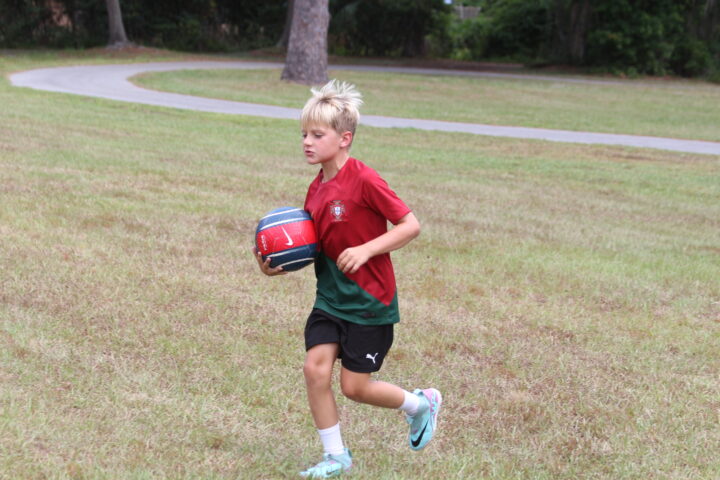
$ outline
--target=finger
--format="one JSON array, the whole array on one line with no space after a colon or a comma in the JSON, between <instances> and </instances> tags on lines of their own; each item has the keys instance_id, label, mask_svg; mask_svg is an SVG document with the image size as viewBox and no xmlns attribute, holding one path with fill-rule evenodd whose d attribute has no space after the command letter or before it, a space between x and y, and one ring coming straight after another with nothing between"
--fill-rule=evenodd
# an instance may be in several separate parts
<instances>
[{"instance_id":1,"label":"finger","mask_svg":"<svg viewBox=\"0 0 720 480\"><path fill-rule=\"evenodd\" d=\"M336 262L339 268L342 265L344 265L346 260L346 255L344 250L338 257Z\"/></svg>"},{"instance_id":2,"label":"finger","mask_svg":"<svg viewBox=\"0 0 720 480\"><path fill-rule=\"evenodd\" d=\"M284 274L289 273L283 270L282 266L275 267L271 267L270 264L272 259L268 256L264 261L262 265L264 272L269 275L275 275Z\"/></svg>"},{"instance_id":3,"label":"finger","mask_svg":"<svg viewBox=\"0 0 720 480\"><path fill-rule=\"evenodd\" d=\"M269 274L274 276L275 275L283 275L287 273L281 266L273 268L272 267L269 271Z\"/></svg>"},{"instance_id":4,"label":"finger","mask_svg":"<svg viewBox=\"0 0 720 480\"><path fill-rule=\"evenodd\" d=\"M338 259L336 263L337 266L339 270L344 272L344 269L346 264L346 260L341 255Z\"/></svg>"},{"instance_id":5,"label":"finger","mask_svg":"<svg viewBox=\"0 0 720 480\"><path fill-rule=\"evenodd\" d=\"M259 252L256 257L258 262L259 263L261 268L265 271L269 270L269 264L271 259L269 257L263 258L263 257Z\"/></svg>"}]
</instances>

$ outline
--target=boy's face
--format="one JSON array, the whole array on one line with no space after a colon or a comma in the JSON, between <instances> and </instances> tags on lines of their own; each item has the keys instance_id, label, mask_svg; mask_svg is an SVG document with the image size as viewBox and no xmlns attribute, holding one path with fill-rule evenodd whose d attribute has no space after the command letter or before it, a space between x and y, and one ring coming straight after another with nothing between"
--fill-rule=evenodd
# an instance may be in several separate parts
<instances>
[{"instance_id":1,"label":"boy's face","mask_svg":"<svg viewBox=\"0 0 720 480\"><path fill-rule=\"evenodd\" d=\"M348 148L352 139L352 132L339 133L329 126L325 125L309 125L306 130L302 129L303 143L303 150L308 163L312 165L325 163L331 160L336 160L347 154Z\"/></svg>"}]
</instances>

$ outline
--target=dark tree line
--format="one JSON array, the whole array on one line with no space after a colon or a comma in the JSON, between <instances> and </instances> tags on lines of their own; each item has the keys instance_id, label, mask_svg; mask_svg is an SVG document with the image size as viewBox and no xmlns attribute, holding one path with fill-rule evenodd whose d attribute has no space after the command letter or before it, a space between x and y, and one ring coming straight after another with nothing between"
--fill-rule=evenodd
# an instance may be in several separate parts
<instances>
[{"instance_id":1,"label":"dark tree line","mask_svg":"<svg viewBox=\"0 0 720 480\"><path fill-rule=\"evenodd\" d=\"M455 0L452 7L439 0L162 0L150 1L120 0L125 29L130 40L141 45L191 51L243 50L280 46L292 48L289 43L293 16L288 14L295 2L303 3L304 27L312 30L324 22L328 22L327 48L331 54L367 56L430 56L469 60L514 60L536 65L567 64L607 71L644 74L714 75L720 79L720 0ZM108 45L110 28L107 6L116 0L0 0L0 47L63 47L82 48ZM462 20L452 12L460 4L480 7L478 17ZM317 12L308 15L305 8L317 8L330 11L329 21Z\"/></svg>"},{"instance_id":2,"label":"dark tree line","mask_svg":"<svg viewBox=\"0 0 720 480\"><path fill-rule=\"evenodd\" d=\"M123 22L128 38L138 44L155 47L189 51L216 51L258 48L275 44L281 37L285 21L288 4L288 0L183 0L155 0L151 2L138 0L120 0ZM108 43L109 35L108 10L104 0L0 0L0 47L39 47L84 48L104 46Z\"/></svg>"},{"instance_id":3,"label":"dark tree line","mask_svg":"<svg viewBox=\"0 0 720 480\"><path fill-rule=\"evenodd\" d=\"M567 64L619 72L660 75L671 73L690 76L713 73L720 78L720 0L476 0L466 2L481 6L483 14L472 20L450 22L445 32L441 54L467 59L512 58L535 64L552 63Z\"/></svg>"}]
</instances>

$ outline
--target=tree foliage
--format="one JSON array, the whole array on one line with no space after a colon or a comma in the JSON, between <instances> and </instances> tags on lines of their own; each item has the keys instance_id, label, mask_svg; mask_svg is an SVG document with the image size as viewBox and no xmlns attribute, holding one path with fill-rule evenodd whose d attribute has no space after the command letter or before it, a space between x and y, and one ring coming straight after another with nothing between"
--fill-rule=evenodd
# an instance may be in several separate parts
<instances>
[{"instance_id":1,"label":"tree foliage","mask_svg":"<svg viewBox=\"0 0 720 480\"><path fill-rule=\"evenodd\" d=\"M150 2L139 0L121 0L123 18L128 36L138 43L149 46L182 50L207 50L211 51L254 48L274 44L281 34L284 23L288 0L265 0L261 2L244 0L157 0ZM108 37L108 21L105 3L97 0L0 0L0 47L67 47L84 48L106 45Z\"/></svg>"},{"instance_id":2,"label":"tree foliage","mask_svg":"<svg viewBox=\"0 0 720 480\"><path fill-rule=\"evenodd\" d=\"M663 74L667 72L675 45L684 39L684 21L687 7L683 3L672 0L617 0L609 3L600 3L594 6L593 19L594 28L588 33L585 60L588 65L604 65L610 68L619 69L633 68L638 72L654 74Z\"/></svg>"},{"instance_id":3,"label":"tree foliage","mask_svg":"<svg viewBox=\"0 0 720 480\"><path fill-rule=\"evenodd\" d=\"M720 70L720 3L716 0L610 0L599 2L588 0L485 0L482 4L482 13L478 18L462 21L455 20L450 28L452 48L448 55L466 59L508 58L530 63L553 63L570 64L618 72L661 75L669 73L693 76Z\"/></svg>"},{"instance_id":4,"label":"tree foliage","mask_svg":"<svg viewBox=\"0 0 720 480\"><path fill-rule=\"evenodd\" d=\"M336 0L331 2L332 23L330 31L332 48L339 53L372 56L418 56L426 53L426 37L443 25L443 15L450 10L442 0Z\"/></svg>"}]
</instances>

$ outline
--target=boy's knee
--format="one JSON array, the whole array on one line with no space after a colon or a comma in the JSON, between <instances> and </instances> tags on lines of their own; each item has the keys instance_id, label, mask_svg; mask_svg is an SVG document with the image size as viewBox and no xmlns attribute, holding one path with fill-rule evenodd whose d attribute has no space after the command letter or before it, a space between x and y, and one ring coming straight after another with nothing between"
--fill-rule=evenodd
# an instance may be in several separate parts
<instances>
[{"instance_id":1,"label":"boy's knee","mask_svg":"<svg viewBox=\"0 0 720 480\"><path fill-rule=\"evenodd\" d=\"M358 402L362 402L364 397L364 385L356 382L350 382L346 381L341 383L341 390L343 395L349 399Z\"/></svg>"},{"instance_id":2,"label":"boy's knee","mask_svg":"<svg viewBox=\"0 0 720 480\"><path fill-rule=\"evenodd\" d=\"M319 376L320 369L318 364L312 361L306 360L303 367L303 371L305 378L313 378Z\"/></svg>"},{"instance_id":3,"label":"boy's knee","mask_svg":"<svg viewBox=\"0 0 720 480\"><path fill-rule=\"evenodd\" d=\"M330 383L332 370L328 368L320 362L309 360L306 361L303 367L303 373L307 383L312 385L319 384Z\"/></svg>"}]
</instances>

